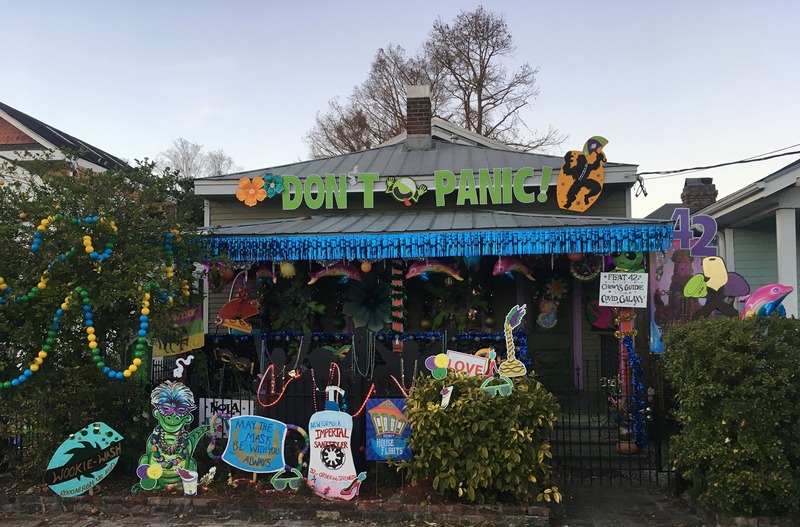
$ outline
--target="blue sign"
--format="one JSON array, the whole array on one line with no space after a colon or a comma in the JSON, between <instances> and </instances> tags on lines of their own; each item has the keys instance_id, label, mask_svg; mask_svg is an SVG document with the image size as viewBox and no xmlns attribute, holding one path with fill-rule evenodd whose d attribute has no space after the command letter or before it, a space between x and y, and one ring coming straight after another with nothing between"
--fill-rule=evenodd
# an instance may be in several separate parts
<instances>
[{"instance_id":1,"label":"blue sign","mask_svg":"<svg viewBox=\"0 0 800 527\"><path fill-rule=\"evenodd\" d=\"M73 434L57 449L47 467L45 474L45 481L52 490L62 497L73 497L82 494L97 484L111 472L117 463L121 450L122 436L103 422L95 422Z\"/></svg>"},{"instance_id":2,"label":"blue sign","mask_svg":"<svg viewBox=\"0 0 800 527\"><path fill-rule=\"evenodd\" d=\"M366 427L366 459L373 461L402 460L411 460L411 453L408 443L411 433L409 419L404 415L405 399L398 398L396 399L368 399L366 408L368 417Z\"/></svg>"},{"instance_id":3,"label":"blue sign","mask_svg":"<svg viewBox=\"0 0 800 527\"><path fill-rule=\"evenodd\" d=\"M248 472L265 473L280 471L284 470L286 464L283 456L285 439L287 434L287 425L279 421L263 417L249 415L232 417L230 424L229 439L225 450L222 456L223 461L234 467Z\"/></svg>"}]
</instances>

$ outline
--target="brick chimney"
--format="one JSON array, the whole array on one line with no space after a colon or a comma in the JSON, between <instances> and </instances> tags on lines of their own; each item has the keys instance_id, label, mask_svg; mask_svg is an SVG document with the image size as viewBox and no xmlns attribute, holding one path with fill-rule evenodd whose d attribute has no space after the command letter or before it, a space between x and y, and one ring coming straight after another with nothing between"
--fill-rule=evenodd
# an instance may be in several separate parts
<instances>
[{"instance_id":1,"label":"brick chimney","mask_svg":"<svg viewBox=\"0 0 800 527\"><path fill-rule=\"evenodd\" d=\"M407 93L406 140L406 148L409 150L430 150L432 146L431 129L431 121L432 115L429 85L414 85L410 86L406 86Z\"/></svg>"},{"instance_id":2,"label":"brick chimney","mask_svg":"<svg viewBox=\"0 0 800 527\"><path fill-rule=\"evenodd\" d=\"M713 182L713 178L705 177L707 178L687 178L681 194L681 200L684 206L690 209L690 214L702 209L715 202L718 194L718 192Z\"/></svg>"}]
</instances>

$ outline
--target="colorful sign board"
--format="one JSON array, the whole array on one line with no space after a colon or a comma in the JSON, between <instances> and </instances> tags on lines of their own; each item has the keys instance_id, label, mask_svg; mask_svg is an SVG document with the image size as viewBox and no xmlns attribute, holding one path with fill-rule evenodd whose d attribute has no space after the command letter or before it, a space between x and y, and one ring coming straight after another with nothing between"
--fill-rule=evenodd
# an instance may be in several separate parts
<instances>
[{"instance_id":1,"label":"colorful sign board","mask_svg":"<svg viewBox=\"0 0 800 527\"><path fill-rule=\"evenodd\" d=\"M336 410L324 410L312 414L309 424L310 453L308 463L308 479L317 495L327 498L351 499L357 495L361 481L355 470L351 445L353 422L352 416L344 412Z\"/></svg>"},{"instance_id":2,"label":"colorful sign board","mask_svg":"<svg viewBox=\"0 0 800 527\"><path fill-rule=\"evenodd\" d=\"M230 437L222 456L222 460L235 468L254 473L265 473L283 471L286 465L284 458L284 445L287 432L287 425L273 419L258 416L249 415L233 417L230 423Z\"/></svg>"},{"instance_id":3,"label":"colorful sign board","mask_svg":"<svg viewBox=\"0 0 800 527\"><path fill-rule=\"evenodd\" d=\"M94 422L72 435L58 447L47 467L44 478L49 487L61 497L73 497L82 494L93 487L109 474L117 464L121 450L122 436L103 422Z\"/></svg>"},{"instance_id":4,"label":"colorful sign board","mask_svg":"<svg viewBox=\"0 0 800 527\"><path fill-rule=\"evenodd\" d=\"M408 419L404 414L405 406L405 399L400 398L396 399L368 399L366 407L368 418L366 422L366 459L370 461L411 460L411 452L408 443L411 431Z\"/></svg>"},{"instance_id":5,"label":"colorful sign board","mask_svg":"<svg viewBox=\"0 0 800 527\"><path fill-rule=\"evenodd\" d=\"M649 274L650 278L649 289L652 293L650 325L650 351L654 353L660 353L664 351L663 335L673 326L685 324L691 321L694 314L702 305L699 298L685 297L684 289L689 280L694 276L702 273L702 257L692 257L688 248L681 249L678 240L674 238L673 246L663 253L651 251L649 269L654 270Z\"/></svg>"},{"instance_id":6,"label":"colorful sign board","mask_svg":"<svg viewBox=\"0 0 800 527\"><path fill-rule=\"evenodd\" d=\"M199 424L203 426L209 426L211 419L216 413L220 412L227 414L233 417L254 414L254 401L250 399L209 398L201 398L199 401ZM227 430L224 428L222 437L228 437Z\"/></svg>"},{"instance_id":7,"label":"colorful sign board","mask_svg":"<svg viewBox=\"0 0 800 527\"><path fill-rule=\"evenodd\" d=\"M183 328L185 336L180 342L168 343L157 340L153 342L153 356L158 357L171 356L202 348L205 342L204 338L203 313L202 307L193 307L187 309L175 317L171 317L171 320L174 325Z\"/></svg>"},{"instance_id":8,"label":"colorful sign board","mask_svg":"<svg viewBox=\"0 0 800 527\"><path fill-rule=\"evenodd\" d=\"M599 298L599 305L602 306L626 308L646 308L648 297L648 273L607 272L609 273L601 273Z\"/></svg>"},{"instance_id":9,"label":"colorful sign board","mask_svg":"<svg viewBox=\"0 0 800 527\"><path fill-rule=\"evenodd\" d=\"M487 357L464 353L452 350L448 350L447 355L449 362L447 367L453 371L465 373L471 376L484 376L488 368L489 357Z\"/></svg>"}]
</instances>

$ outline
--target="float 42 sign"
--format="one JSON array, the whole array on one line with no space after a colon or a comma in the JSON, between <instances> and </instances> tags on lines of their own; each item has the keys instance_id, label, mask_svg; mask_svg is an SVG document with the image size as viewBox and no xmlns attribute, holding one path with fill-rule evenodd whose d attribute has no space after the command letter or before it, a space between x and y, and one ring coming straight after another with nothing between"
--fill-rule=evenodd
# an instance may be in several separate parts
<instances>
[{"instance_id":1,"label":"float 42 sign","mask_svg":"<svg viewBox=\"0 0 800 527\"><path fill-rule=\"evenodd\" d=\"M713 241L716 236L718 227L715 219L711 216L699 214L691 216L689 208L676 208L671 219L674 223L674 238L679 242L678 249L688 249L691 256L698 257L717 256L718 252L717 247L712 245ZM699 227L700 231L700 237L694 237L694 227Z\"/></svg>"}]
</instances>

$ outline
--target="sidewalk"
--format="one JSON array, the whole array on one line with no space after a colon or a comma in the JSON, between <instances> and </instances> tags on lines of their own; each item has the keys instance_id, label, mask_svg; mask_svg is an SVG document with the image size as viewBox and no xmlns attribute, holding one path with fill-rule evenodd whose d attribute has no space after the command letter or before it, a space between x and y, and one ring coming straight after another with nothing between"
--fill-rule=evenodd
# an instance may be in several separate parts
<instances>
[{"instance_id":1,"label":"sidewalk","mask_svg":"<svg viewBox=\"0 0 800 527\"><path fill-rule=\"evenodd\" d=\"M702 518L691 510L687 502L681 499L668 496L663 489L645 486L607 486L598 484L590 486L573 486L565 489L564 503L555 512L552 524L567 527L700 527L706 525Z\"/></svg>"}]
</instances>

